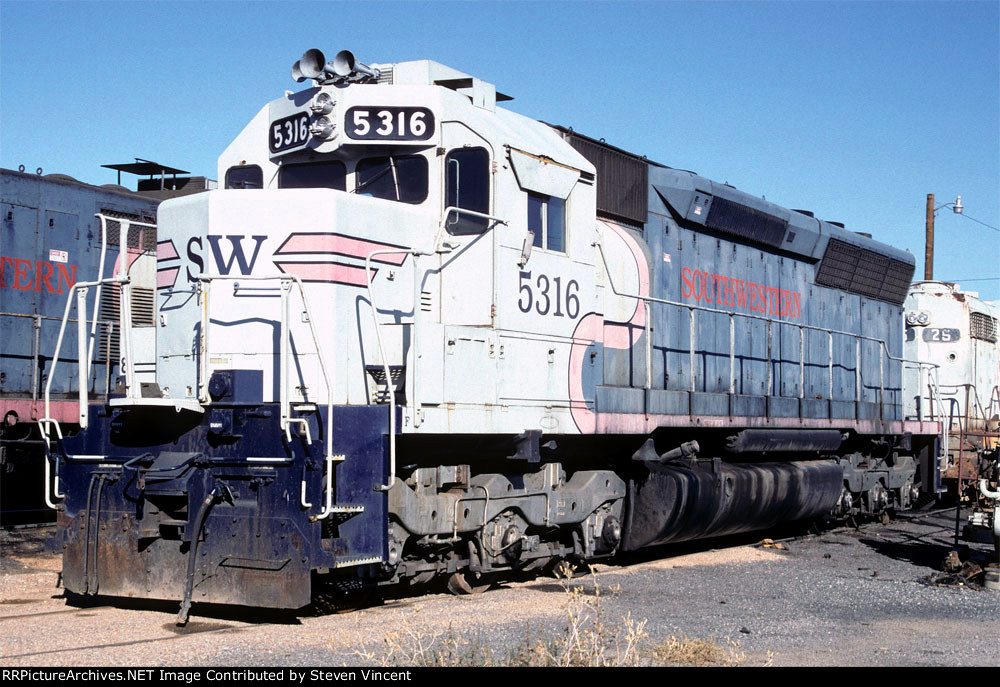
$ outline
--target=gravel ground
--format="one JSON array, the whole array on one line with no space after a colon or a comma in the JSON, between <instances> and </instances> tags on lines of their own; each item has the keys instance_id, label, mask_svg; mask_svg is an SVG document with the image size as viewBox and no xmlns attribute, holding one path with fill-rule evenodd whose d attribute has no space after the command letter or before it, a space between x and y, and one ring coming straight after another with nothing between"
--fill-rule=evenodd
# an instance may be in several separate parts
<instances>
[{"instance_id":1,"label":"gravel ground","mask_svg":"<svg viewBox=\"0 0 1000 687\"><path fill-rule=\"evenodd\" d=\"M0 532L0 665L37 665L192 666L337 666L412 662L420 645L436 650L467 641L502 658L518 646L558 636L566 627L571 588L577 588L576 597L595 602L595 580L607 626L620 629L622 616L645 621L645 649L677 645L690 648L700 639L714 649L709 662L748 666L893 665L1000 666L1000 593L973 587L934 586L921 581L934 573L951 547L954 512L904 517L887 525L837 529L785 542L783 550L755 545L760 536L663 550L617 564L596 566L596 572L563 583L548 577L509 583L481 595L460 597L435 592L388 599L363 610L341 614L282 614L195 606L192 621L182 633L173 625L177 604L127 604L99 598L93 606L69 605L56 585L59 558L44 552L42 542L51 529ZM992 546L965 542L973 559L992 556ZM392 645L404 650L389 656Z\"/></svg>"}]
</instances>

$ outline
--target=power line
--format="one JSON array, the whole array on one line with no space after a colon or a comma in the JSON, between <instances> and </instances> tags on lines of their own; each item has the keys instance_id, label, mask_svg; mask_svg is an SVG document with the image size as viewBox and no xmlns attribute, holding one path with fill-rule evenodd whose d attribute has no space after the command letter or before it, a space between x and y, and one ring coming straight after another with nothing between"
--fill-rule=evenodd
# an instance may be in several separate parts
<instances>
[{"instance_id":1,"label":"power line","mask_svg":"<svg viewBox=\"0 0 1000 687\"><path fill-rule=\"evenodd\" d=\"M962 212L960 216L961 216L966 218L993 230L1000 232L1000 228L995 227L986 223L976 219L969 216Z\"/></svg>"},{"instance_id":2,"label":"power line","mask_svg":"<svg viewBox=\"0 0 1000 687\"><path fill-rule=\"evenodd\" d=\"M964 282L987 281L1000 281L1000 278L975 278L971 279L950 279L940 280L951 283Z\"/></svg>"}]
</instances>

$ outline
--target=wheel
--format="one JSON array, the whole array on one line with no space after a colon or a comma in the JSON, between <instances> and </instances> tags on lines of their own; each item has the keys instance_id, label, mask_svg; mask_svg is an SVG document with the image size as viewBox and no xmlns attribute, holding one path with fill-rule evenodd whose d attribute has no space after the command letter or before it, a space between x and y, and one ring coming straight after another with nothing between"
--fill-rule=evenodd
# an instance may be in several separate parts
<instances>
[{"instance_id":1,"label":"wheel","mask_svg":"<svg viewBox=\"0 0 1000 687\"><path fill-rule=\"evenodd\" d=\"M453 594L457 595L478 594L484 592L492 586L493 582L493 576L463 571L459 571L452 574L447 583L448 590Z\"/></svg>"}]
</instances>

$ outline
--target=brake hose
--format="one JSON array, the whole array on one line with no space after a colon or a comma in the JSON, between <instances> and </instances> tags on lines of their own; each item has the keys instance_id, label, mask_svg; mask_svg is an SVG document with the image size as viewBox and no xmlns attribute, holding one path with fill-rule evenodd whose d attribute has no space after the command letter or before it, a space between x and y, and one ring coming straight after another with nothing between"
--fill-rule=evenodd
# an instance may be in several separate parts
<instances>
[{"instance_id":1,"label":"brake hose","mask_svg":"<svg viewBox=\"0 0 1000 687\"><path fill-rule=\"evenodd\" d=\"M187 571L187 578L184 595L176 622L177 626L185 626L188 621L188 616L190 611L198 547L200 535L205 520L211 508L223 498L224 488L221 484L217 483L205 498L198 511L194 524L191 541Z\"/></svg>"}]
</instances>

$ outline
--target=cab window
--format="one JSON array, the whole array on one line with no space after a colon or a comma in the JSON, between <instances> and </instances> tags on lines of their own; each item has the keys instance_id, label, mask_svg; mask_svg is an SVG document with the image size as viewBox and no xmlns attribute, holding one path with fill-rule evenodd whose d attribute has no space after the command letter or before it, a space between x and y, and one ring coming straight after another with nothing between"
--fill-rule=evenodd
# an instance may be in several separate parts
<instances>
[{"instance_id":1,"label":"cab window","mask_svg":"<svg viewBox=\"0 0 1000 687\"><path fill-rule=\"evenodd\" d=\"M346 167L342 161L322 161L317 162L290 164L283 165L280 169L279 176L279 188L323 188L346 191Z\"/></svg>"},{"instance_id":2,"label":"cab window","mask_svg":"<svg viewBox=\"0 0 1000 687\"><path fill-rule=\"evenodd\" d=\"M456 207L485 214L489 212L490 161L488 152L483 148L464 148L450 152L446 158L445 207ZM465 235L481 233L488 227L489 220L462 213L452 212L446 221L446 230L453 235Z\"/></svg>"},{"instance_id":3,"label":"cab window","mask_svg":"<svg viewBox=\"0 0 1000 687\"><path fill-rule=\"evenodd\" d=\"M235 166L228 169L226 173L225 184L225 189L259 189L263 188L263 174L261 168L256 165L247 165L245 166Z\"/></svg>"},{"instance_id":4,"label":"cab window","mask_svg":"<svg viewBox=\"0 0 1000 687\"><path fill-rule=\"evenodd\" d=\"M412 204L419 204L427 198L428 190L428 162L423 156L404 156L373 157L360 160L356 167L356 193Z\"/></svg>"},{"instance_id":5,"label":"cab window","mask_svg":"<svg viewBox=\"0 0 1000 687\"><path fill-rule=\"evenodd\" d=\"M565 252L565 201L559 198L533 193L528 193L528 230L534 234L533 246L559 252Z\"/></svg>"}]
</instances>

